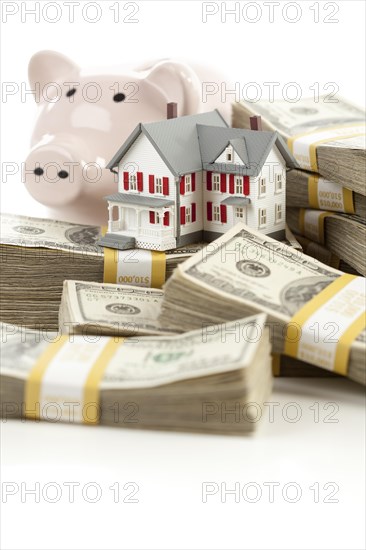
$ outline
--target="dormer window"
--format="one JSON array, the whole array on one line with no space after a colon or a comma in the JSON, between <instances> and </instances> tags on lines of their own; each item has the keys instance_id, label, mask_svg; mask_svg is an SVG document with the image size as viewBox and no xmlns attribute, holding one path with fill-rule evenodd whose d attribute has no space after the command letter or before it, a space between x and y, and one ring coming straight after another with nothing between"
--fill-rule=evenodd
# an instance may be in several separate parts
<instances>
[{"instance_id":1,"label":"dormer window","mask_svg":"<svg viewBox=\"0 0 366 550\"><path fill-rule=\"evenodd\" d=\"M233 162L233 150L231 146L230 146L226 148L226 161L229 162Z\"/></svg>"}]
</instances>

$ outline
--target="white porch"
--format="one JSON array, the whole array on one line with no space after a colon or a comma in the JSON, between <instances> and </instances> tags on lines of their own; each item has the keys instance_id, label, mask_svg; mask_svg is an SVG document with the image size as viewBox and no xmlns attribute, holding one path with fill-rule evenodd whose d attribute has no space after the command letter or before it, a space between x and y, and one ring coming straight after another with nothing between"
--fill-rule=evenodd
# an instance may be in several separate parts
<instances>
[{"instance_id":1,"label":"white porch","mask_svg":"<svg viewBox=\"0 0 366 550\"><path fill-rule=\"evenodd\" d=\"M142 199L147 199L144 204L127 204L116 201L108 200L108 207L109 216L108 225L108 232L109 236L113 236L130 237L135 239L136 247L157 250L167 250L175 247L176 243L175 234L175 209L174 204L155 205L154 203L167 203L173 202L162 199L139 197ZM164 220L168 214L169 225L164 225ZM153 215L154 223L150 222Z\"/></svg>"}]
</instances>

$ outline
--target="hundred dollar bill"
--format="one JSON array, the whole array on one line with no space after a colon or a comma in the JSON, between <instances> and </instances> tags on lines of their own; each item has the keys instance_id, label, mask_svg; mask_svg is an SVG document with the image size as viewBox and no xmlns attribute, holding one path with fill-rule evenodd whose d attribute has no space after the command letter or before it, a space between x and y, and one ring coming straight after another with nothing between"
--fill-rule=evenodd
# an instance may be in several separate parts
<instances>
[{"instance_id":1,"label":"hundred dollar bill","mask_svg":"<svg viewBox=\"0 0 366 550\"><path fill-rule=\"evenodd\" d=\"M348 313L344 302L353 301L349 314L351 322L361 307L360 322L363 322L364 303L362 293L365 281L364 277L356 277L347 291L346 296L342 293L350 275L346 275L239 223L219 239L206 247L202 258L191 258L181 265L166 284L161 319L163 324L185 330L199 327L204 323L217 323L260 312L267 313L274 352L289 354L288 347L290 342L299 344L297 358L327 369L340 372L341 368L333 363L338 356L336 346L338 333L345 322L342 315ZM349 350L349 359L346 365L348 377L365 384L365 333L362 326L356 339L351 342ZM309 335L296 317L311 302L312 308L303 319L314 318L313 325L321 331L322 342L314 347ZM327 309L331 301L320 298L323 308L312 300L328 287L332 289L337 278L340 293L337 297L331 314ZM322 346L329 336L332 346ZM295 328L299 331L293 336L291 331ZM301 333L308 338L304 344ZM320 310L320 320L315 316Z\"/></svg>"},{"instance_id":2,"label":"hundred dollar bill","mask_svg":"<svg viewBox=\"0 0 366 550\"><path fill-rule=\"evenodd\" d=\"M153 286L152 269L153 258L150 251L135 250L121 251L115 258L113 250L100 248L96 243L100 236L100 228L96 226L80 225L65 222L7 214L1 214L0 260L1 264L0 283L2 291L0 299L1 321L23 324L29 327L44 327L55 331L58 327L58 315L63 281L67 279L128 284L147 287ZM167 279L178 264L203 248L202 242L159 254L158 268L153 271L158 274L159 286ZM105 280L105 273L113 271L115 280ZM114 269L110 270L105 261L107 255Z\"/></svg>"},{"instance_id":3,"label":"hundred dollar bill","mask_svg":"<svg viewBox=\"0 0 366 550\"><path fill-rule=\"evenodd\" d=\"M2 416L8 418L26 416L30 418L108 424L129 427L240 433L255 429L258 410L268 398L272 384L270 346L263 314L238 321L173 336L119 338L102 336L92 341L80 335L62 336L9 325L2 325L3 360L1 366L1 378L0 395ZM222 417L222 407L230 411L239 408L239 414ZM125 419L130 407L136 414L132 423ZM93 418L87 414L93 404L96 412Z\"/></svg>"},{"instance_id":4,"label":"hundred dollar bill","mask_svg":"<svg viewBox=\"0 0 366 550\"><path fill-rule=\"evenodd\" d=\"M163 328L158 318L160 313L163 296L163 291L158 289L146 289L138 287L68 280L64 282L63 290L60 308L59 328L62 333L81 334L116 334L133 336L138 334L142 335L175 333L167 328Z\"/></svg>"},{"instance_id":5,"label":"hundred dollar bill","mask_svg":"<svg viewBox=\"0 0 366 550\"><path fill-rule=\"evenodd\" d=\"M313 98L303 98L296 102L291 102L284 100L250 102L246 101L233 104L233 127L250 128L249 116L260 115L262 119L263 129L277 131L285 138L301 168L314 172L318 172L327 179L342 185L347 181L347 187L360 194L366 196L365 170L366 166L365 143L365 112L345 99L335 97L331 102L327 96L320 96L316 102Z\"/></svg>"}]
</instances>

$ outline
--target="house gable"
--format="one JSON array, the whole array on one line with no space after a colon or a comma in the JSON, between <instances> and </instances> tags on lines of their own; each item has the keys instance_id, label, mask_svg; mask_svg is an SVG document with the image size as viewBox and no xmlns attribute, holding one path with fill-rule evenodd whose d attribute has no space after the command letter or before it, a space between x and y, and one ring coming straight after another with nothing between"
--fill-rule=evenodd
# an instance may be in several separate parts
<instances>
[{"instance_id":1,"label":"house gable","mask_svg":"<svg viewBox=\"0 0 366 550\"><path fill-rule=\"evenodd\" d=\"M126 171L130 175L141 173L143 178L142 185L142 190L139 194L151 196L151 186L149 189L149 177L154 175L154 178L168 178L168 191L167 198L176 199L176 191L175 176L169 167L146 135L142 131L134 140L119 162L118 167L118 191L121 193L132 190L129 188L126 189L124 180ZM159 196L154 187L154 194Z\"/></svg>"},{"instance_id":2,"label":"house gable","mask_svg":"<svg viewBox=\"0 0 366 550\"><path fill-rule=\"evenodd\" d=\"M223 172L227 171L227 163L217 162L229 143L231 143L243 163L237 163L239 174L257 177L274 144L277 146L289 167L298 166L281 137L276 132L247 130L234 128L215 128L214 132L209 126L197 125L203 167L205 170ZM236 171L235 164L231 171Z\"/></svg>"}]
</instances>

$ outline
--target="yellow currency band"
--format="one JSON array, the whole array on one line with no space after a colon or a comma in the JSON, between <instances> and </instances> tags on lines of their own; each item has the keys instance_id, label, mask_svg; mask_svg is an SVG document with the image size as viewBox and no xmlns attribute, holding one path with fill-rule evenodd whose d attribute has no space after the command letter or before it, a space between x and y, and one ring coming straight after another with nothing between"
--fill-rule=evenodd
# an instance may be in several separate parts
<instances>
[{"instance_id":1,"label":"yellow currency band","mask_svg":"<svg viewBox=\"0 0 366 550\"><path fill-rule=\"evenodd\" d=\"M365 131L360 132L352 132L349 134L333 136L328 137L314 142L309 145L309 155L310 161L311 171L318 172L317 151L318 146L324 143L330 143L334 141L339 141L365 135ZM339 125L328 127L319 128L312 132L308 132L289 137L287 141L289 149L293 154L294 142L303 137L314 134L315 137L317 133L323 132L327 130L336 130L344 128L364 127L364 123L357 123L353 124L347 123L348 124Z\"/></svg>"},{"instance_id":2,"label":"yellow currency band","mask_svg":"<svg viewBox=\"0 0 366 550\"><path fill-rule=\"evenodd\" d=\"M281 368L281 358L280 354L274 353L272 353L272 373L274 377L280 376Z\"/></svg>"},{"instance_id":3,"label":"yellow currency band","mask_svg":"<svg viewBox=\"0 0 366 550\"><path fill-rule=\"evenodd\" d=\"M303 306L292 318L288 324L287 333L285 340L284 354L294 358L298 358L299 339L295 339L298 333L298 327L302 328L305 322L317 311L340 291L349 284L351 280L357 278L357 276L348 274L344 274L339 277ZM355 339L366 326L366 312L363 312L356 320L352 322L348 328L342 335L337 343L334 367L334 372L344 375L347 374L349 354L352 343Z\"/></svg>"},{"instance_id":4,"label":"yellow currency band","mask_svg":"<svg viewBox=\"0 0 366 550\"><path fill-rule=\"evenodd\" d=\"M91 403L96 404L97 406L98 415L101 409L100 404L100 384L104 373L110 361L118 349L123 343L125 339L120 337L116 338L110 338L92 367L85 383L84 390L84 405ZM94 419L83 418L84 424L98 424L100 419L97 415Z\"/></svg>"},{"instance_id":5,"label":"yellow currency band","mask_svg":"<svg viewBox=\"0 0 366 550\"><path fill-rule=\"evenodd\" d=\"M318 228L319 242L324 245L325 243L325 232L324 228L325 222L325 218L333 216L332 212L322 212L318 217ZM300 233L306 237L309 237L306 230L305 217L307 209L300 209L299 214L299 227Z\"/></svg>"},{"instance_id":6,"label":"yellow currency band","mask_svg":"<svg viewBox=\"0 0 366 550\"><path fill-rule=\"evenodd\" d=\"M165 282L166 276L166 256L165 252L155 251L145 251L150 252L151 262L151 276L150 285L145 285L154 288L161 288ZM115 284L118 283L118 265L119 251L114 249L104 248L104 274L103 279L104 283L111 283Z\"/></svg>"},{"instance_id":7,"label":"yellow currency band","mask_svg":"<svg viewBox=\"0 0 366 550\"><path fill-rule=\"evenodd\" d=\"M319 176L311 175L308 179L308 198L310 207L316 209L323 209L319 206L318 193L318 186ZM342 187L342 192L344 208L343 211L344 213L353 214L355 213L353 194L352 190Z\"/></svg>"},{"instance_id":8,"label":"yellow currency band","mask_svg":"<svg viewBox=\"0 0 366 550\"><path fill-rule=\"evenodd\" d=\"M41 391L43 378L51 362L69 339L68 334L60 337L58 341L49 344L36 363L30 372L25 384L25 394L24 398L25 404L25 416L30 419L36 420L41 418L40 409ZM88 424L95 424L99 423L100 401L100 384L105 370L114 354L125 339L120 337L116 338L110 338L92 366L89 373L84 386L83 397L83 405L84 407L91 403L96 404L98 413L94 419L83 418L83 423Z\"/></svg>"},{"instance_id":9,"label":"yellow currency band","mask_svg":"<svg viewBox=\"0 0 366 550\"><path fill-rule=\"evenodd\" d=\"M118 254L118 250L113 249L109 248L104 248L104 275L103 279L104 283L110 283L117 284L117 276Z\"/></svg>"},{"instance_id":10,"label":"yellow currency band","mask_svg":"<svg viewBox=\"0 0 366 550\"><path fill-rule=\"evenodd\" d=\"M152 251L151 262L151 288L161 288L165 282L166 276L166 256L164 252Z\"/></svg>"},{"instance_id":11,"label":"yellow currency band","mask_svg":"<svg viewBox=\"0 0 366 550\"><path fill-rule=\"evenodd\" d=\"M50 343L43 352L30 372L25 384L25 395L24 399L25 403L25 417L36 420L40 418L40 399L42 379L50 363L68 340L68 336L65 335L60 337L57 341Z\"/></svg>"}]
</instances>

